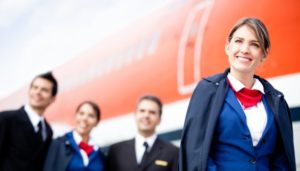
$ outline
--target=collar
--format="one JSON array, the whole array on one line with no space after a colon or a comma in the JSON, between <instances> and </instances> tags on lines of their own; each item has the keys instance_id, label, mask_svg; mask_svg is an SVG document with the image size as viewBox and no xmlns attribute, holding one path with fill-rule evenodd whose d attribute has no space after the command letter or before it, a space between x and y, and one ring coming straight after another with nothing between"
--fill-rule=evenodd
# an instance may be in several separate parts
<instances>
[{"instance_id":1,"label":"collar","mask_svg":"<svg viewBox=\"0 0 300 171\"><path fill-rule=\"evenodd\" d=\"M82 138L80 134L74 130L73 132L72 130L72 133L74 140L77 145L79 145L82 140ZM96 143L90 135L89 139L88 144L92 146L93 146L94 150L97 150L99 148L96 144Z\"/></svg>"},{"instance_id":2,"label":"collar","mask_svg":"<svg viewBox=\"0 0 300 171\"><path fill-rule=\"evenodd\" d=\"M139 134L137 134L135 138L135 141L137 145L142 147L144 142L147 142L149 146L149 150L151 149L157 137L157 134L154 134L149 137L146 138L142 136Z\"/></svg>"},{"instance_id":3,"label":"collar","mask_svg":"<svg viewBox=\"0 0 300 171\"><path fill-rule=\"evenodd\" d=\"M237 93L239 91L243 88L245 87L242 83L233 76L231 75L233 74L228 73L227 77L229 80L231 84L235 91L236 89ZM257 78L254 78L255 80L254 84L251 89L253 90L257 90L261 92L263 94L265 94L263 85L262 84Z\"/></svg>"},{"instance_id":4,"label":"collar","mask_svg":"<svg viewBox=\"0 0 300 171\"><path fill-rule=\"evenodd\" d=\"M39 127L37 126L40 121L44 122L44 118L45 117L41 116L34 111L29 104L26 104L24 107L24 109L26 112L32 124L35 128Z\"/></svg>"}]
</instances>

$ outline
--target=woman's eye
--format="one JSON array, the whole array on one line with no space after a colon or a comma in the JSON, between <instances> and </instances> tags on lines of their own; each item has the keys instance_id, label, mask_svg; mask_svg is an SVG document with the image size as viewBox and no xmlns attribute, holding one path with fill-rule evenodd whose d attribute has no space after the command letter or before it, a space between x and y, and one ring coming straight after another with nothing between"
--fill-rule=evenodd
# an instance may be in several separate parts
<instances>
[{"instance_id":1,"label":"woman's eye","mask_svg":"<svg viewBox=\"0 0 300 171\"><path fill-rule=\"evenodd\" d=\"M237 39L233 42L238 43L242 43L242 40L238 39Z\"/></svg>"},{"instance_id":2,"label":"woman's eye","mask_svg":"<svg viewBox=\"0 0 300 171\"><path fill-rule=\"evenodd\" d=\"M252 43L251 46L258 48L260 47L259 44L255 43Z\"/></svg>"},{"instance_id":3,"label":"woman's eye","mask_svg":"<svg viewBox=\"0 0 300 171\"><path fill-rule=\"evenodd\" d=\"M89 114L89 117L92 118L96 118L96 115L94 114Z\"/></svg>"}]
</instances>

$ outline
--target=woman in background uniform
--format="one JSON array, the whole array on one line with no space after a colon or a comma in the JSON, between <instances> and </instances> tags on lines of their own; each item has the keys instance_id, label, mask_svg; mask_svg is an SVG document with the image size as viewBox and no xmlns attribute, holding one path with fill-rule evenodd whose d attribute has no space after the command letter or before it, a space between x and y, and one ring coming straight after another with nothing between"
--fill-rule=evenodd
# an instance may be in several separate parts
<instances>
[{"instance_id":1,"label":"woman in background uniform","mask_svg":"<svg viewBox=\"0 0 300 171\"><path fill-rule=\"evenodd\" d=\"M44 168L44 171L104 171L104 160L103 155L99 147L95 143L90 136L91 130L97 125L100 120L100 110L97 104L93 102L89 101L85 101L79 105L76 110L75 119L76 121L74 130L68 133L63 136L58 138L53 141L48 152L48 153Z\"/></svg>"}]
</instances>

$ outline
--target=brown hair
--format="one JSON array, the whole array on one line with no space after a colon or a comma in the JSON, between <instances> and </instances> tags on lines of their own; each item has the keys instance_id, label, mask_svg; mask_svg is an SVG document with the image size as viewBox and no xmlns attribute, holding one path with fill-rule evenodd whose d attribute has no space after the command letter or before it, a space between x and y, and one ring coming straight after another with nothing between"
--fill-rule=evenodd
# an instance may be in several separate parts
<instances>
[{"instance_id":1,"label":"brown hair","mask_svg":"<svg viewBox=\"0 0 300 171\"><path fill-rule=\"evenodd\" d=\"M255 33L258 39L258 41L263 50L264 55L266 56L270 47L270 41L268 31L266 27L262 21L256 18L252 18L248 17L250 18L243 18L238 21L233 27L230 32L228 38L228 42L230 42L233 36L233 35L236 31L238 29L242 26L246 25L250 27Z\"/></svg>"},{"instance_id":2,"label":"brown hair","mask_svg":"<svg viewBox=\"0 0 300 171\"><path fill-rule=\"evenodd\" d=\"M76 112L78 112L82 105L83 107L84 104L88 104L92 107L96 114L97 120L99 123L101 116L101 111L99 107L95 102L89 101L85 101L81 103L80 103L76 109Z\"/></svg>"}]
</instances>

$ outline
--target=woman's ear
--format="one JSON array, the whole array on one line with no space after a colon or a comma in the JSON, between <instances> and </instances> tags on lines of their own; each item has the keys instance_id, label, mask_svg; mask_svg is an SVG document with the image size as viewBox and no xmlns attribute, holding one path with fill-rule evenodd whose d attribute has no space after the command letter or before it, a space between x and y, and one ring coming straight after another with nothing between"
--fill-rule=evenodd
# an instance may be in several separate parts
<instances>
[{"instance_id":1,"label":"woman's ear","mask_svg":"<svg viewBox=\"0 0 300 171\"><path fill-rule=\"evenodd\" d=\"M267 48L266 51L266 53L264 57L266 58L269 53L269 48Z\"/></svg>"},{"instance_id":2,"label":"woman's ear","mask_svg":"<svg viewBox=\"0 0 300 171\"><path fill-rule=\"evenodd\" d=\"M228 56L229 47L229 43L226 43L225 46L225 52Z\"/></svg>"},{"instance_id":3,"label":"woman's ear","mask_svg":"<svg viewBox=\"0 0 300 171\"><path fill-rule=\"evenodd\" d=\"M266 49L263 55L263 59L261 59L261 62L263 62L268 55L269 53L269 49Z\"/></svg>"}]
</instances>

